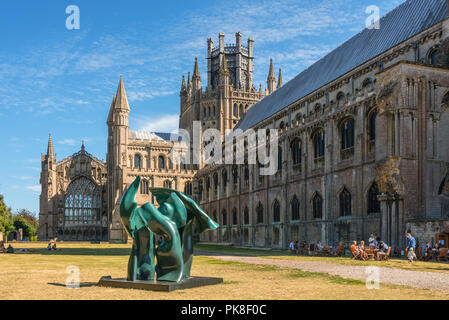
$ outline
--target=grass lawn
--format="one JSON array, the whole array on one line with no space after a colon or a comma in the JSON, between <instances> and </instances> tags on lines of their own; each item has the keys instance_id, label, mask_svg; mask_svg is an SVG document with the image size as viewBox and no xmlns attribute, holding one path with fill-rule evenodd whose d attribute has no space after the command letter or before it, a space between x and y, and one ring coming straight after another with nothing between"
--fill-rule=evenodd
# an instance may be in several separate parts
<instances>
[{"instance_id":1,"label":"grass lawn","mask_svg":"<svg viewBox=\"0 0 449 320\"><path fill-rule=\"evenodd\" d=\"M200 256L195 258L192 272L194 276L224 277L224 284L169 293L107 288L102 288L95 285L102 276L109 275L116 279L126 277L126 269L130 245L74 243L61 243L57 245L62 251L54 252L45 251L46 243L17 243L12 245L17 249L24 248L32 250L33 254L0 254L0 299L80 299L84 300L103 299L142 299L146 300L167 299L219 299L232 300L247 299L251 300L274 299L418 299L449 299L449 295L441 292L389 285L381 285L381 290L367 290L363 281L344 279L336 276L268 266L259 266L233 262L225 262L209 257ZM81 288L76 290L66 288L65 283L68 276L65 269L69 266L77 266L80 270ZM200 250L206 249L200 246Z\"/></svg>"},{"instance_id":2,"label":"grass lawn","mask_svg":"<svg viewBox=\"0 0 449 320\"><path fill-rule=\"evenodd\" d=\"M216 245L203 244L199 244L194 248L199 252L204 252L217 254L230 255L252 256L270 259L297 260L298 261L320 261L339 264L363 266L373 266L384 267L416 271L421 271L445 273L449 274L449 262L430 262L416 261L410 265L406 259L391 259L388 261L366 261L354 260L350 258L322 257L293 255L286 251L256 249L228 247Z\"/></svg>"}]
</instances>

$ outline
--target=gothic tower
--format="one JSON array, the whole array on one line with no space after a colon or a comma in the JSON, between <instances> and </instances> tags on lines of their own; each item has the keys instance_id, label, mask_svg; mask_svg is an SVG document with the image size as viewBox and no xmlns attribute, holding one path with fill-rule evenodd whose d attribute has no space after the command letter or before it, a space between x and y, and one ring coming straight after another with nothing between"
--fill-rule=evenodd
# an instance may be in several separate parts
<instances>
[{"instance_id":1,"label":"gothic tower","mask_svg":"<svg viewBox=\"0 0 449 320\"><path fill-rule=\"evenodd\" d=\"M56 168L56 156L54 152L51 134L50 134L48 142L47 153L46 155L41 155L41 170L40 183L42 187L40 202L40 212L39 217L40 221L39 232L38 236L42 239L47 239L55 236L54 231L54 225L55 223L53 214L56 209L52 200L53 196L57 193L57 186L56 181L57 177Z\"/></svg>"},{"instance_id":2,"label":"gothic tower","mask_svg":"<svg viewBox=\"0 0 449 320\"><path fill-rule=\"evenodd\" d=\"M127 236L122 226L119 211L119 206L122 195L124 191L123 169L127 165L127 146L129 135L129 114L130 110L122 78L121 76L117 92L112 102L107 122L108 128L108 151L107 155L108 173L108 212L112 215L108 218L111 224L110 229L110 240L114 242L121 242L126 240Z\"/></svg>"}]
</instances>

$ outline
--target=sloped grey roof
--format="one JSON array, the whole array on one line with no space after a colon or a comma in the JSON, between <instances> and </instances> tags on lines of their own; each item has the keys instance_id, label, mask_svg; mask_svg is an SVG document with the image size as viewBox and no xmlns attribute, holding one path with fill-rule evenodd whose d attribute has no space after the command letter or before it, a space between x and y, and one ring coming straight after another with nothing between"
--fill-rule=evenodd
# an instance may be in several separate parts
<instances>
[{"instance_id":1,"label":"sloped grey roof","mask_svg":"<svg viewBox=\"0 0 449 320\"><path fill-rule=\"evenodd\" d=\"M282 87L253 106L239 123L236 128L247 130L293 103L361 65L446 18L447 7L446 0L408 0L381 18L380 29L365 29L301 73Z\"/></svg>"}]
</instances>

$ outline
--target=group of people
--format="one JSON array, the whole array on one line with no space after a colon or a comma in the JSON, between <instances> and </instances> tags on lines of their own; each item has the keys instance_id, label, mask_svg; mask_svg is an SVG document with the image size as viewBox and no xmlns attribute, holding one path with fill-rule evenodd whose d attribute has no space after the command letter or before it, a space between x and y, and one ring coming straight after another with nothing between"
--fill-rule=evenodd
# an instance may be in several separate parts
<instances>
[{"instance_id":1,"label":"group of people","mask_svg":"<svg viewBox=\"0 0 449 320\"><path fill-rule=\"evenodd\" d=\"M323 246L322 241L317 241L313 246L313 253L318 254L322 253L323 254L327 254L337 256L343 256L345 249L343 242L339 242L336 246ZM307 252L312 251L311 248L312 246L303 241L300 245L298 241L291 240L289 247L290 252L294 254L299 254L304 251Z\"/></svg>"},{"instance_id":2,"label":"group of people","mask_svg":"<svg viewBox=\"0 0 449 320\"><path fill-rule=\"evenodd\" d=\"M360 240L359 244L354 240L351 246L351 251L354 257L359 257L365 260L368 259L368 255L367 250L368 248L376 252L376 258L381 261L388 253L389 247L386 242L377 237L373 234L371 234L368 241L368 245L367 247L364 240Z\"/></svg>"},{"instance_id":3,"label":"group of people","mask_svg":"<svg viewBox=\"0 0 449 320\"><path fill-rule=\"evenodd\" d=\"M5 248L5 244L4 241L0 241L0 253L14 253L14 249L10 243L8 247L9 248Z\"/></svg>"}]
</instances>

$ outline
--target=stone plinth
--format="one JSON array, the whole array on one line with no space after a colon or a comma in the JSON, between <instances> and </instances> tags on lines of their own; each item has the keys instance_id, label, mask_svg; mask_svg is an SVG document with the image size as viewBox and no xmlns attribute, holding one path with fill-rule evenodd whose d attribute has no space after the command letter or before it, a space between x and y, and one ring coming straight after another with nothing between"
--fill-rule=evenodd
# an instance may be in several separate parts
<instances>
[{"instance_id":1,"label":"stone plinth","mask_svg":"<svg viewBox=\"0 0 449 320\"><path fill-rule=\"evenodd\" d=\"M179 283L174 282L162 281L143 281L139 280L135 281L128 281L125 279L113 279L109 276L101 278L98 284L99 286L106 287L133 289L154 291L171 292L177 290L189 289L193 288L206 286L219 284L223 283L223 278L195 277L186 279Z\"/></svg>"}]
</instances>

